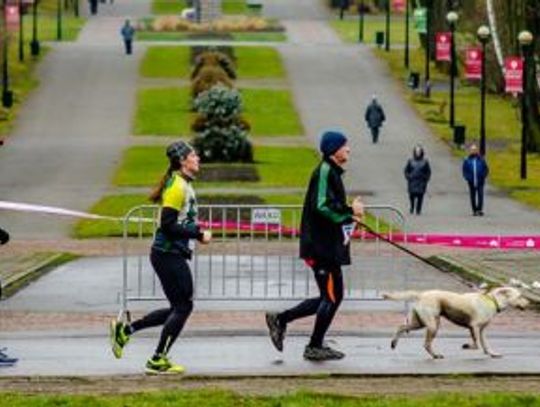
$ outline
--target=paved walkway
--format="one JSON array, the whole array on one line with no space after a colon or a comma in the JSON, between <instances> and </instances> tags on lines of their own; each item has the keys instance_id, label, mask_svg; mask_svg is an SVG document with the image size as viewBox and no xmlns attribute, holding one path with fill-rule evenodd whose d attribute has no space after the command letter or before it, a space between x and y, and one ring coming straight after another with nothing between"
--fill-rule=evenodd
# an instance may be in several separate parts
<instances>
[{"instance_id":1,"label":"paved walkway","mask_svg":"<svg viewBox=\"0 0 540 407\"><path fill-rule=\"evenodd\" d=\"M452 156L448 147L434 137L427 126L404 100L401 90L381 61L377 60L367 46L343 44L322 18L325 13L319 0L288 1L284 0L266 0L265 7L271 16L284 19L291 42L278 46L285 60L297 105L308 134L315 145L322 128L335 127L343 128L352 139L352 158L347 175L347 182L352 190L372 191L372 195L365 197L366 202L392 204L407 212L408 204L403 168L416 143L423 143L432 166L433 175L425 202L425 210L422 217L409 217L409 230L418 232L479 233L537 233L540 228L540 217L538 212L505 198L493 188L488 188L486 202L486 216L482 218L472 217L470 213L467 188L461 177L461 161ZM382 131L380 144L372 145L363 118L363 113L373 94L377 94L386 111L388 120Z\"/></svg>"},{"instance_id":2,"label":"paved walkway","mask_svg":"<svg viewBox=\"0 0 540 407\"><path fill-rule=\"evenodd\" d=\"M105 193L122 151L128 145L138 74L138 63L144 48L137 43L133 57L125 57L118 31L125 16L147 15L148 1L116 0L113 5L100 5L100 16L90 17L78 41L71 43L51 44L52 49L40 65L37 73L41 83L21 109L15 129L0 152L0 195L3 200L68 207L72 209L85 210ZM0 224L11 232L14 238L58 238L69 235L70 222L56 218L23 214L0 213Z\"/></svg>"}]
</instances>

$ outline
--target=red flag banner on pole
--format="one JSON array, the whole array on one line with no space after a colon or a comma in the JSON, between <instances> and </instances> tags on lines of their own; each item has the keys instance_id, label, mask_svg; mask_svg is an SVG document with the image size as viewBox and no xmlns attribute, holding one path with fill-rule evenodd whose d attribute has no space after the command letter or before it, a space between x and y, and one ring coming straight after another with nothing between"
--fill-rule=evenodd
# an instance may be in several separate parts
<instances>
[{"instance_id":1,"label":"red flag banner on pole","mask_svg":"<svg viewBox=\"0 0 540 407\"><path fill-rule=\"evenodd\" d=\"M19 5L12 2L7 2L5 6L4 12L6 25L8 30L12 31L18 29L20 20L19 9Z\"/></svg>"},{"instance_id":2,"label":"red flag banner on pole","mask_svg":"<svg viewBox=\"0 0 540 407\"><path fill-rule=\"evenodd\" d=\"M472 80L477 80L481 79L482 69L482 52L481 48L477 47L473 47L466 50L465 67L465 78Z\"/></svg>"},{"instance_id":3,"label":"red flag banner on pole","mask_svg":"<svg viewBox=\"0 0 540 407\"><path fill-rule=\"evenodd\" d=\"M508 93L523 93L523 59L520 57L506 57L505 60L505 91Z\"/></svg>"},{"instance_id":4,"label":"red flag banner on pole","mask_svg":"<svg viewBox=\"0 0 540 407\"><path fill-rule=\"evenodd\" d=\"M451 40L452 32L440 32L436 34L436 61L451 61Z\"/></svg>"},{"instance_id":5,"label":"red flag banner on pole","mask_svg":"<svg viewBox=\"0 0 540 407\"><path fill-rule=\"evenodd\" d=\"M392 9L396 12L397 12L401 13L405 11L406 4L405 1L407 0L393 0L392 3Z\"/></svg>"}]
</instances>

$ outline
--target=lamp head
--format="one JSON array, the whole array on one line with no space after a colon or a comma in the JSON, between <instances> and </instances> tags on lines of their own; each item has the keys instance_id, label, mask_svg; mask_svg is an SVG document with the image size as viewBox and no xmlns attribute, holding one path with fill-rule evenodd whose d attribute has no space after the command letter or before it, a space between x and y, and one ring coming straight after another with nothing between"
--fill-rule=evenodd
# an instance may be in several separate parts
<instances>
[{"instance_id":1,"label":"lamp head","mask_svg":"<svg viewBox=\"0 0 540 407\"><path fill-rule=\"evenodd\" d=\"M455 24L458 21L459 17L458 13L454 11L451 11L447 13L446 18L447 22L451 24Z\"/></svg>"},{"instance_id":2,"label":"lamp head","mask_svg":"<svg viewBox=\"0 0 540 407\"><path fill-rule=\"evenodd\" d=\"M531 44L532 43L534 38L531 32L524 30L519 33L518 38L519 43L523 46L527 46Z\"/></svg>"},{"instance_id":3,"label":"lamp head","mask_svg":"<svg viewBox=\"0 0 540 407\"><path fill-rule=\"evenodd\" d=\"M483 25L479 27L477 31L477 35L480 41L485 42L490 39L491 33L489 27L485 25Z\"/></svg>"}]
</instances>

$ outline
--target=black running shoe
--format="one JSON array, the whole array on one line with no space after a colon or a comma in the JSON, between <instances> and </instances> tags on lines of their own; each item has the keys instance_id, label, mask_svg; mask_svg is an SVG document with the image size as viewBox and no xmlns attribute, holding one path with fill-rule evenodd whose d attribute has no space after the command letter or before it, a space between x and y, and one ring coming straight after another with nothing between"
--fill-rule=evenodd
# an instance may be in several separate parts
<instances>
[{"instance_id":1,"label":"black running shoe","mask_svg":"<svg viewBox=\"0 0 540 407\"><path fill-rule=\"evenodd\" d=\"M316 361L337 360L341 359L345 356L344 353L335 350L329 347L315 347L307 345L305 349L303 356L305 360Z\"/></svg>"},{"instance_id":2,"label":"black running shoe","mask_svg":"<svg viewBox=\"0 0 540 407\"><path fill-rule=\"evenodd\" d=\"M278 313L266 313L266 322L269 330L269 334L272 342L275 347L279 352L283 351L283 342L286 330L286 327L283 327L279 322Z\"/></svg>"},{"instance_id":3,"label":"black running shoe","mask_svg":"<svg viewBox=\"0 0 540 407\"><path fill-rule=\"evenodd\" d=\"M13 366L18 360L17 358L10 357L5 353L6 349L2 348L1 350L0 348L0 367L4 366L5 367Z\"/></svg>"}]
</instances>

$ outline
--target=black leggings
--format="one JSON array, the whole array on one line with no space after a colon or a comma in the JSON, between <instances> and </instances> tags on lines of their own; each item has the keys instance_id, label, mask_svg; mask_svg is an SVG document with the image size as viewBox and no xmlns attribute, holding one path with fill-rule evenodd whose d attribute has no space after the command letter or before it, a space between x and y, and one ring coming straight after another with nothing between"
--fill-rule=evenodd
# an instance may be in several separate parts
<instances>
[{"instance_id":1,"label":"black leggings","mask_svg":"<svg viewBox=\"0 0 540 407\"><path fill-rule=\"evenodd\" d=\"M324 337L343 299L343 280L341 266L323 267L316 265L312 268L321 296L305 300L293 308L285 311L278 316L278 320L284 325L294 320L316 314L316 318L314 327L309 346L316 347L321 347L323 343Z\"/></svg>"},{"instance_id":2,"label":"black leggings","mask_svg":"<svg viewBox=\"0 0 540 407\"><path fill-rule=\"evenodd\" d=\"M164 292L170 304L170 308L159 309L148 314L142 318L132 323L131 328L132 332L147 328L163 325L161 336L155 354L167 354L179 335L193 309L193 284L191 272L188 264L186 260L178 254L167 253L152 249L150 257L151 263L160 280Z\"/></svg>"},{"instance_id":3,"label":"black leggings","mask_svg":"<svg viewBox=\"0 0 540 407\"><path fill-rule=\"evenodd\" d=\"M410 207L410 212L412 215L414 211L416 214L420 215L422 210L422 206L424 194L418 193L409 193Z\"/></svg>"}]
</instances>

